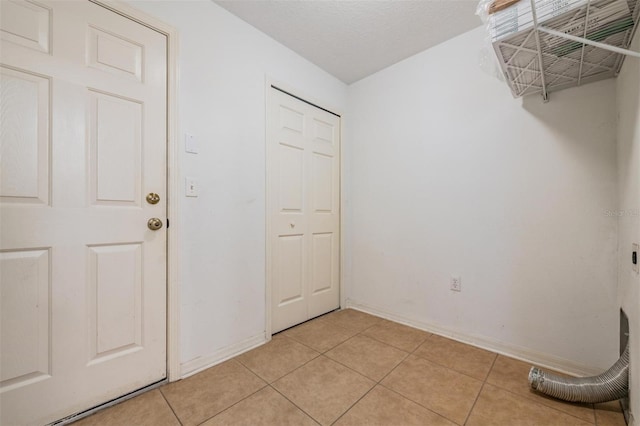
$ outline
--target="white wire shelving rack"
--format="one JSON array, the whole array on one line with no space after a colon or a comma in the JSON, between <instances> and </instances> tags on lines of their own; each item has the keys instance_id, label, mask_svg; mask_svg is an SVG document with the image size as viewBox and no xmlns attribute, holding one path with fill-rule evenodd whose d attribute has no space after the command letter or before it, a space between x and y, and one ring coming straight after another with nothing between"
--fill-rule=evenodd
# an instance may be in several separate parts
<instances>
[{"instance_id":1,"label":"white wire shelving rack","mask_svg":"<svg viewBox=\"0 0 640 426\"><path fill-rule=\"evenodd\" d=\"M628 49L637 28L640 18L640 0L625 0L628 7L628 17L625 10L624 16L599 26L599 11L608 6L613 7L620 4L620 0L587 0L586 4L561 14L542 23L538 22L535 0L529 0L531 4L531 15L533 24L530 28L513 34L494 42L493 46L502 70L514 97L520 97L532 94L541 94L544 101L548 101L549 93L555 91L617 76L626 55L640 57L640 53Z\"/></svg>"}]
</instances>

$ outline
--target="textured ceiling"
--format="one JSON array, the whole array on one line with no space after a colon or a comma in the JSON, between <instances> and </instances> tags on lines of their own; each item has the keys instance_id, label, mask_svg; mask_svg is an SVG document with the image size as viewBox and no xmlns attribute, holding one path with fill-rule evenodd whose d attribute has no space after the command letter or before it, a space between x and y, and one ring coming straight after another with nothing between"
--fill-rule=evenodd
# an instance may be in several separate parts
<instances>
[{"instance_id":1,"label":"textured ceiling","mask_svg":"<svg viewBox=\"0 0 640 426\"><path fill-rule=\"evenodd\" d=\"M480 25L480 20L474 14L477 1L459 0L338 0L213 0L218 4L240 18L278 41L346 83L352 83L410 56Z\"/></svg>"}]
</instances>

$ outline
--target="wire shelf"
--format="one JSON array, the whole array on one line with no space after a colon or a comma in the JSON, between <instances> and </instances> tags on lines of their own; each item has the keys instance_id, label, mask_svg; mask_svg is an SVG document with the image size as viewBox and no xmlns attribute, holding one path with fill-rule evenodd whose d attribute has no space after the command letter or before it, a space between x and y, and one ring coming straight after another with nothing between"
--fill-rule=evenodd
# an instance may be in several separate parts
<instances>
[{"instance_id":1,"label":"wire shelf","mask_svg":"<svg viewBox=\"0 0 640 426\"><path fill-rule=\"evenodd\" d=\"M623 49L628 49L640 18L640 0L611 0L587 1L573 0L573 9L567 0L561 2L566 10L560 13L549 12L549 2L544 0L536 2L532 0L530 8L520 5L502 16L493 16L492 29L493 46L506 79L515 98L531 94L541 94L545 100L550 92L617 76L626 56L624 51L611 51L607 47L611 46ZM585 43L590 41L604 44L599 47ZM540 17L536 20L536 8ZM550 35L549 30L556 32Z\"/></svg>"}]
</instances>

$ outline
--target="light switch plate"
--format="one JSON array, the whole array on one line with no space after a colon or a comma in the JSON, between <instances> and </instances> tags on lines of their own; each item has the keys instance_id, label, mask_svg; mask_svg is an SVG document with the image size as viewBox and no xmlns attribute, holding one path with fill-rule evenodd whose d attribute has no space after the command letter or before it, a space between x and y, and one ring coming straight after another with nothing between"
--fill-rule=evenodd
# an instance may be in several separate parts
<instances>
[{"instance_id":1,"label":"light switch plate","mask_svg":"<svg viewBox=\"0 0 640 426\"><path fill-rule=\"evenodd\" d=\"M639 251L640 245L636 243L633 243L632 246L632 253L636 253L636 263L634 264L632 264L633 271L637 274L639 274L640 273L639 264L638 265L639 261L637 259L638 254L640 254Z\"/></svg>"},{"instance_id":2,"label":"light switch plate","mask_svg":"<svg viewBox=\"0 0 640 426\"><path fill-rule=\"evenodd\" d=\"M198 197L199 190L198 183L197 179L192 177L186 177L185 180L185 195L188 197Z\"/></svg>"},{"instance_id":3,"label":"light switch plate","mask_svg":"<svg viewBox=\"0 0 640 426\"><path fill-rule=\"evenodd\" d=\"M188 153L198 154L198 143L196 138L193 134L186 133L185 136L185 151Z\"/></svg>"}]
</instances>

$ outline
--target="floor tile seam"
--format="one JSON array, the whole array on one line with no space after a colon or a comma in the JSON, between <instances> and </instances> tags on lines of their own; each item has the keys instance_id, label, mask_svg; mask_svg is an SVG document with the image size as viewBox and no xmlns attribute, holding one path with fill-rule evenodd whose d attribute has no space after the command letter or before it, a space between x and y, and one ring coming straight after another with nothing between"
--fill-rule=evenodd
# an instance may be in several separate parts
<instances>
[{"instance_id":1,"label":"floor tile seam","mask_svg":"<svg viewBox=\"0 0 640 426\"><path fill-rule=\"evenodd\" d=\"M268 386L288 401L306 415L319 425L323 424L319 421L309 413L298 405L293 401L286 395L273 386L273 384L268 384Z\"/></svg>"},{"instance_id":2,"label":"floor tile seam","mask_svg":"<svg viewBox=\"0 0 640 426\"><path fill-rule=\"evenodd\" d=\"M175 411L173 407L164 393L163 394L162 387L161 387L157 390L159 390L161 395L169 407L171 411L177 420L180 425L183 426L183 424L179 417Z\"/></svg>"},{"instance_id":3,"label":"floor tile seam","mask_svg":"<svg viewBox=\"0 0 640 426\"><path fill-rule=\"evenodd\" d=\"M372 338L372 337L365 334L364 333L368 330L378 324L373 324L369 326L364 328L365 329L360 330L353 335L350 339L357 336L360 336ZM376 338L375 340L377 340ZM383 341L382 343L384 343Z\"/></svg>"},{"instance_id":4,"label":"floor tile seam","mask_svg":"<svg viewBox=\"0 0 640 426\"><path fill-rule=\"evenodd\" d=\"M594 421L595 421L594 425L596 426L600 426L598 420L598 415L597 417L596 412L595 405L597 404L593 404L594 408ZM623 412L619 411L617 411L616 414L618 414L624 417L624 416ZM603 411L605 410L601 410L599 411ZM625 419L625 423L626 425L626 421Z\"/></svg>"},{"instance_id":5,"label":"floor tile seam","mask_svg":"<svg viewBox=\"0 0 640 426\"><path fill-rule=\"evenodd\" d=\"M439 413L417 401L406 395L380 382L379 385L390 391L391 391L412 402L429 411L439 416L456 425L461 426L458 422Z\"/></svg>"},{"instance_id":6,"label":"floor tile seam","mask_svg":"<svg viewBox=\"0 0 640 426\"><path fill-rule=\"evenodd\" d=\"M544 403L539 400L513 391L496 384L487 381L486 384L493 386L514 396L519 397L538 404L561 413L582 421L589 424L595 424L595 410L592 406L591 409L593 415L594 421L592 422L552 406Z\"/></svg>"},{"instance_id":7,"label":"floor tile seam","mask_svg":"<svg viewBox=\"0 0 640 426\"><path fill-rule=\"evenodd\" d=\"M320 351L301 341L292 336L283 336L290 339L314 351L320 353L318 354L322 354L327 351ZM331 350L333 348L332 346Z\"/></svg>"},{"instance_id":8,"label":"floor tile seam","mask_svg":"<svg viewBox=\"0 0 640 426\"><path fill-rule=\"evenodd\" d=\"M300 341L293 337L284 335L283 334L282 338L288 339L293 341L294 342L304 346L309 349L310 349L319 354L321 354L324 352L317 351L319 350L315 349L301 341Z\"/></svg>"},{"instance_id":9,"label":"floor tile seam","mask_svg":"<svg viewBox=\"0 0 640 426\"><path fill-rule=\"evenodd\" d=\"M327 349L323 351L321 351L299 340L295 336L287 335L282 336L293 340L303 345L321 354L323 354L341 344L350 339L360 333L351 334L353 332L341 326L333 324L329 325L334 325L339 328L348 333L350 335L346 339L341 341ZM330 320L325 319L321 322L327 322ZM296 327L295 325L292 329ZM319 318L315 318L317 319L313 319L316 320Z\"/></svg>"},{"instance_id":10,"label":"floor tile seam","mask_svg":"<svg viewBox=\"0 0 640 426\"><path fill-rule=\"evenodd\" d=\"M239 365L245 369L254 376L267 385L269 384L269 382L261 377L255 372L253 370L246 366L240 361L235 357L230 359L230 361L234 361L239 364ZM263 387L261 389L265 387L263 385Z\"/></svg>"},{"instance_id":11,"label":"floor tile seam","mask_svg":"<svg viewBox=\"0 0 640 426\"><path fill-rule=\"evenodd\" d=\"M506 355L497 354L495 358L491 368L484 381L484 383L488 384L510 393L517 396L520 396L528 400L536 402L543 406L554 409L558 411L571 416L580 420L590 423L590 422L581 418L552 406L543 403L536 399L514 392L509 389L495 383L491 383L489 380L491 373L495 367L498 357L502 356L508 359L515 360L515 358L512 358ZM591 403L591 408L594 420L593 423L594 425L597 420L595 410L595 405Z\"/></svg>"},{"instance_id":12,"label":"floor tile seam","mask_svg":"<svg viewBox=\"0 0 640 426\"><path fill-rule=\"evenodd\" d=\"M355 373L375 383L374 386L379 383L379 381L375 379L371 378L349 366L345 364L341 361L333 358L329 356L325 353L326 354L321 354L331 361L335 362Z\"/></svg>"},{"instance_id":13,"label":"floor tile seam","mask_svg":"<svg viewBox=\"0 0 640 426\"><path fill-rule=\"evenodd\" d=\"M299 342L295 341L295 342L300 344L304 346L309 349L313 350L316 354L310 359L294 369L275 379L271 381L265 379L261 377L258 373L253 371L250 367L246 365L239 360L236 360L235 357L231 360L235 360L248 370L255 375L261 380L268 384L274 383L275 382L286 376L312 361L317 358L323 354L314 349ZM238 357L242 355L238 355Z\"/></svg>"},{"instance_id":14,"label":"floor tile seam","mask_svg":"<svg viewBox=\"0 0 640 426\"><path fill-rule=\"evenodd\" d=\"M321 318L317 321L320 323L329 323L328 325L337 327L338 328L348 333L353 333L353 331L341 325L336 323L334 320L327 318Z\"/></svg>"},{"instance_id":15,"label":"floor tile seam","mask_svg":"<svg viewBox=\"0 0 640 426\"><path fill-rule=\"evenodd\" d=\"M413 354L424 344L425 344L433 334L428 332L424 332L428 334L423 341L422 341L409 353Z\"/></svg>"},{"instance_id":16,"label":"floor tile seam","mask_svg":"<svg viewBox=\"0 0 640 426\"><path fill-rule=\"evenodd\" d=\"M355 336L351 336L346 339L339 342L327 349L321 352L316 349L317 352L319 352L323 355L324 355L328 352L334 349L340 345L348 341Z\"/></svg>"},{"instance_id":17,"label":"floor tile seam","mask_svg":"<svg viewBox=\"0 0 640 426\"><path fill-rule=\"evenodd\" d=\"M412 355L417 356L412 353L408 353L406 357L399 363L386 375L377 383L387 389L388 389L393 391L398 394L413 402L426 409L432 412L436 412L435 411L425 406L419 402L414 400L408 396L404 395L399 392L392 389L388 386L385 385L381 382L385 379L390 375L401 365L405 362L408 357ZM451 422L459 426L459 423L453 419L451 419L439 413L435 413ZM473 378L477 382L481 383L481 390L484 384L484 383L477 379ZM447 367L442 367L452 371L457 372L451 369ZM480 390L476 396L476 399L480 392ZM471 411L470 409L467 418ZM418 357L422 360L424 358Z\"/></svg>"},{"instance_id":18,"label":"floor tile seam","mask_svg":"<svg viewBox=\"0 0 640 426\"><path fill-rule=\"evenodd\" d=\"M224 362L232 361L238 364L242 368L262 382L263 384L261 387L248 395L240 399L222 410L202 421L197 425L200 425L221 414L229 409L260 391L265 388L269 384L265 380L260 377L250 369L243 364L243 363L236 359L239 355Z\"/></svg>"},{"instance_id":19,"label":"floor tile seam","mask_svg":"<svg viewBox=\"0 0 640 426\"><path fill-rule=\"evenodd\" d=\"M479 390L469 411L466 416L464 422L461 424L466 425L475 407L486 384L487 383L483 381Z\"/></svg>"},{"instance_id":20,"label":"floor tile seam","mask_svg":"<svg viewBox=\"0 0 640 426\"><path fill-rule=\"evenodd\" d=\"M331 423L331 425L334 425L358 403L367 395L377 386L377 383L376 383L359 398L344 411L336 420Z\"/></svg>"},{"instance_id":21,"label":"floor tile seam","mask_svg":"<svg viewBox=\"0 0 640 426\"><path fill-rule=\"evenodd\" d=\"M381 322L379 321L375 323L365 327L364 328L357 331L356 334L357 335L359 335L363 333L367 330L379 324ZM347 327L341 326L342 328L346 328Z\"/></svg>"},{"instance_id":22,"label":"floor tile seam","mask_svg":"<svg viewBox=\"0 0 640 426\"><path fill-rule=\"evenodd\" d=\"M379 385L387 390L392 392L398 395L403 398L408 400L414 403L428 411L444 419L457 425L458 423L451 419L439 413L428 407L427 407L419 402L415 401L414 400L387 386L381 383L379 383Z\"/></svg>"},{"instance_id":23,"label":"floor tile seam","mask_svg":"<svg viewBox=\"0 0 640 426\"><path fill-rule=\"evenodd\" d=\"M460 371L456 370L456 369L438 362L434 360L415 354L415 351L410 354L424 360L430 362L439 366L450 370L467 377L483 383L485 382L492 369L495 362L495 357L492 362L491 366L485 375L484 380L477 377L472 376L467 373Z\"/></svg>"},{"instance_id":24,"label":"floor tile seam","mask_svg":"<svg viewBox=\"0 0 640 426\"><path fill-rule=\"evenodd\" d=\"M385 375L376 383L381 384L382 384L383 379L384 380L390 375L401 365L402 365L411 354L412 353L406 353L405 351L406 354L404 358L395 366Z\"/></svg>"},{"instance_id":25,"label":"floor tile seam","mask_svg":"<svg viewBox=\"0 0 640 426\"><path fill-rule=\"evenodd\" d=\"M373 339L381 343L385 343L386 344L409 354L410 354L414 351L407 351L392 344L387 342L385 342L379 339L374 336L367 334L362 334L365 336Z\"/></svg>"},{"instance_id":26,"label":"floor tile seam","mask_svg":"<svg viewBox=\"0 0 640 426\"><path fill-rule=\"evenodd\" d=\"M378 340L366 335L362 335L361 337L369 338L370 339L385 346L404 353L405 354L409 355L412 353L405 350L398 348L397 347L385 342ZM359 334L358 334L342 342L330 349L323 353L324 354L331 351L344 344L356 337L361 335Z\"/></svg>"},{"instance_id":27,"label":"floor tile seam","mask_svg":"<svg viewBox=\"0 0 640 426\"><path fill-rule=\"evenodd\" d=\"M306 365L311 362L324 355L323 353L317 353L314 357L303 363L297 367L281 376L271 381L267 381L267 380L260 378L264 381L270 386L274 383L288 376Z\"/></svg>"},{"instance_id":28,"label":"floor tile seam","mask_svg":"<svg viewBox=\"0 0 640 426\"><path fill-rule=\"evenodd\" d=\"M211 416L197 424L198 426L203 424L212 419L222 414L242 402L269 386L266 382L265 385L261 387L257 390L242 398L224 409Z\"/></svg>"},{"instance_id":29,"label":"floor tile seam","mask_svg":"<svg viewBox=\"0 0 640 426\"><path fill-rule=\"evenodd\" d=\"M490 368L489 369L483 381L483 384L486 383L490 375L494 368L498 358L498 354L496 353Z\"/></svg>"}]
</instances>

